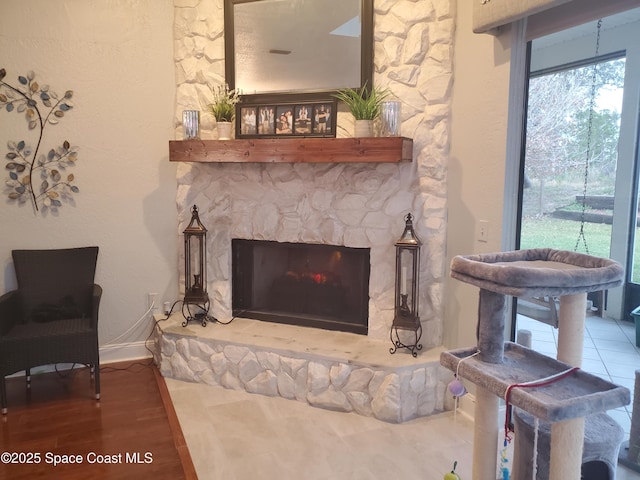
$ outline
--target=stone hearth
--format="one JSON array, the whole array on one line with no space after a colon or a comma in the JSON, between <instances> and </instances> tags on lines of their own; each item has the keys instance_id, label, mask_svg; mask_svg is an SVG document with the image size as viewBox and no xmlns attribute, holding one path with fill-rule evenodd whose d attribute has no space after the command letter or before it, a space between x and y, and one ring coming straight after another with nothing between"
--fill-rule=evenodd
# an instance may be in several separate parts
<instances>
[{"instance_id":1,"label":"stone hearth","mask_svg":"<svg viewBox=\"0 0 640 480\"><path fill-rule=\"evenodd\" d=\"M442 347L423 351L417 359L402 351L392 355L388 352L391 343L352 333L337 332L237 318L229 325L211 323L206 327L192 323L182 328L183 315L178 313L158 323L158 350L155 357L163 376L191 382L199 382L248 392L306 402L311 406L375 417L380 420L397 423L451 409L451 397L444 392L452 374L438 364Z\"/></svg>"}]
</instances>

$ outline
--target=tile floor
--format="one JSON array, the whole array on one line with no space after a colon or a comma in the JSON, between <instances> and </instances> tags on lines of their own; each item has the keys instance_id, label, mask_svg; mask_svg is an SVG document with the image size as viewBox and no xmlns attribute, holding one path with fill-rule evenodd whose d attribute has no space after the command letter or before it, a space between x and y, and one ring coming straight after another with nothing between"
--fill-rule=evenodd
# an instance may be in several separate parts
<instances>
[{"instance_id":1,"label":"tile floor","mask_svg":"<svg viewBox=\"0 0 640 480\"><path fill-rule=\"evenodd\" d=\"M613 383L627 387L631 393L631 405L606 412L621 425L625 432L625 440L629 440L635 384L635 372L640 369L640 347L636 347L636 331L634 322L621 321L595 316L587 316L585 324L585 332L582 369ZM531 331L532 349L551 356L555 358L557 354L557 329L546 324L518 314L517 328ZM617 475L617 480L640 480L640 474L619 465Z\"/></svg>"},{"instance_id":2,"label":"tile floor","mask_svg":"<svg viewBox=\"0 0 640 480\"><path fill-rule=\"evenodd\" d=\"M410 480L440 480L451 468L454 460L458 461L457 471L463 480L471 480L473 425L463 414L445 413L396 425L357 415L314 408L300 402L251 394L227 389L166 379L176 411L200 479L250 480L261 479L353 480L399 478ZM635 347L635 327L632 323L589 317L586 325L583 369L630 388L633 396L636 369L640 369L640 348ZM555 356L557 333L552 327L522 317L519 321L518 328L532 331L532 347L538 351ZM631 419L631 406L609 412L623 427L628 437ZM640 480L640 474L619 465L616 480Z\"/></svg>"},{"instance_id":3,"label":"tile floor","mask_svg":"<svg viewBox=\"0 0 640 480\"><path fill-rule=\"evenodd\" d=\"M376 479L439 480L452 468L454 460L458 461L456 471L464 479L471 480L472 424L465 415L448 413L417 419L401 424L391 424L360 415L319 409L297 401L259 395L216 387L167 379L167 383L199 480L372 480Z\"/></svg>"},{"instance_id":4,"label":"tile floor","mask_svg":"<svg viewBox=\"0 0 640 480\"><path fill-rule=\"evenodd\" d=\"M582 369L618 385L626 386L630 391L632 396L632 403L626 407L613 410L608 412L624 429L627 436L630 431L632 409L635 380L635 371L640 369L640 347L635 346L635 325L631 322L617 321L596 316L590 316L586 318ZM517 329L530 330L532 339L532 349L555 358L557 353L557 329L538 321L519 315L517 322Z\"/></svg>"}]
</instances>

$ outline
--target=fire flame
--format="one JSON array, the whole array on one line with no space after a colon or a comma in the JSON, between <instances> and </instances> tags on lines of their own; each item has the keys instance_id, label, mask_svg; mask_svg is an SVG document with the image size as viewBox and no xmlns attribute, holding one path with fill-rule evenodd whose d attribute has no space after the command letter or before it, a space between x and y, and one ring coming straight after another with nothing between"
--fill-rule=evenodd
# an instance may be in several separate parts
<instances>
[{"instance_id":1,"label":"fire flame","mask_svg":"<svg viewBox=\"0 0 640 480\"><path fill-rule=\"evenodd\" d=\"M340 284L340 280L338 276L331 272L301 272L287 271L286 274L287 277L300 281L305 280L309 280L318 285L332 284L336 285Z\"/></svg>"},{"instance_id":2,"label":"fire flame","mask_svg":"<svg viewBox=\"0 0 640 480\"><path fill-rule=\"evenodd\" d=\"M340 276L335 273L334 272L342 258L342 253L339 251L333 251L329 260L329 269L326 271L308 272L304 272L291 270L287 271L285 275L290 278L299 281L307 280L319 285L331 284L332 285L341 285L341 281Z\"/></svg>"}]
</instances>

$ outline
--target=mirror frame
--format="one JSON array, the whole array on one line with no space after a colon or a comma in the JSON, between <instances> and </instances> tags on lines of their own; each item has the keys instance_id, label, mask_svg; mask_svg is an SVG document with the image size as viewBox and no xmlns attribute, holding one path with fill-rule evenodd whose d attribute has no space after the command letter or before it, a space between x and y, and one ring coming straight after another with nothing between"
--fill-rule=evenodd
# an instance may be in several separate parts
<instances>
[{"instance_id":1,"label":"mirror frame","mask_svg":"<svg viewBox=\"0 0 640 480\"><path fill-rule=\"evenodd\" d=\"M351 88L359 88L366 86L368 90L373 83L373 58L374 38L373 34L374 22L374 0L361 0L361 46L360 85L355 85ZM231 90L235 88L235 71L234 22L233 8L235 4L255 2L260 0L224 0L224 30L225 52L225 80ZM291 93L282 92L249 94L242 96L245 103L254 103L300 100L306 100L331 99L336 90L305 90Z\"/></svg>"}]
</instances>

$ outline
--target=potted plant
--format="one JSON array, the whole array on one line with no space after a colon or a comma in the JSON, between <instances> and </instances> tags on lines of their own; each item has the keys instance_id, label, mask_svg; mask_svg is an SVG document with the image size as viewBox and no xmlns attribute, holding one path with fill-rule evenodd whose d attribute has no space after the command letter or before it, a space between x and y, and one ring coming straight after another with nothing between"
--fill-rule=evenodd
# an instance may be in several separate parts
<instances>
[{"instance_id":1,"label":"potted plant","mask_svg":"<svg viewBox=\"0 0 640 480\"><path fill-rule=\"evenodd\" d=\"M388 89L380 89L376 87L369 89L365 85L360 88L346 88L338 90L334 96L346 104L355 119L355 136L360 137L373 136L373 121L380 116L382 103L389 95Z\"/></svg>"},{"instance_id":2,"label":"potted plant","mask_svg":"<svg viewBox=\"0 0 640 480\"><path fill-rule=\"evenodd\" d=\"M207 105L208 111L212 114L215 119L218 132L218 139L223 140L227 140L231 138L232 123L235 116L235 108L240 99L240 93L236 90L230 90L227 84L214 87L210 87L213 97L213 101Z\"/></svg>"}]
</instances>

